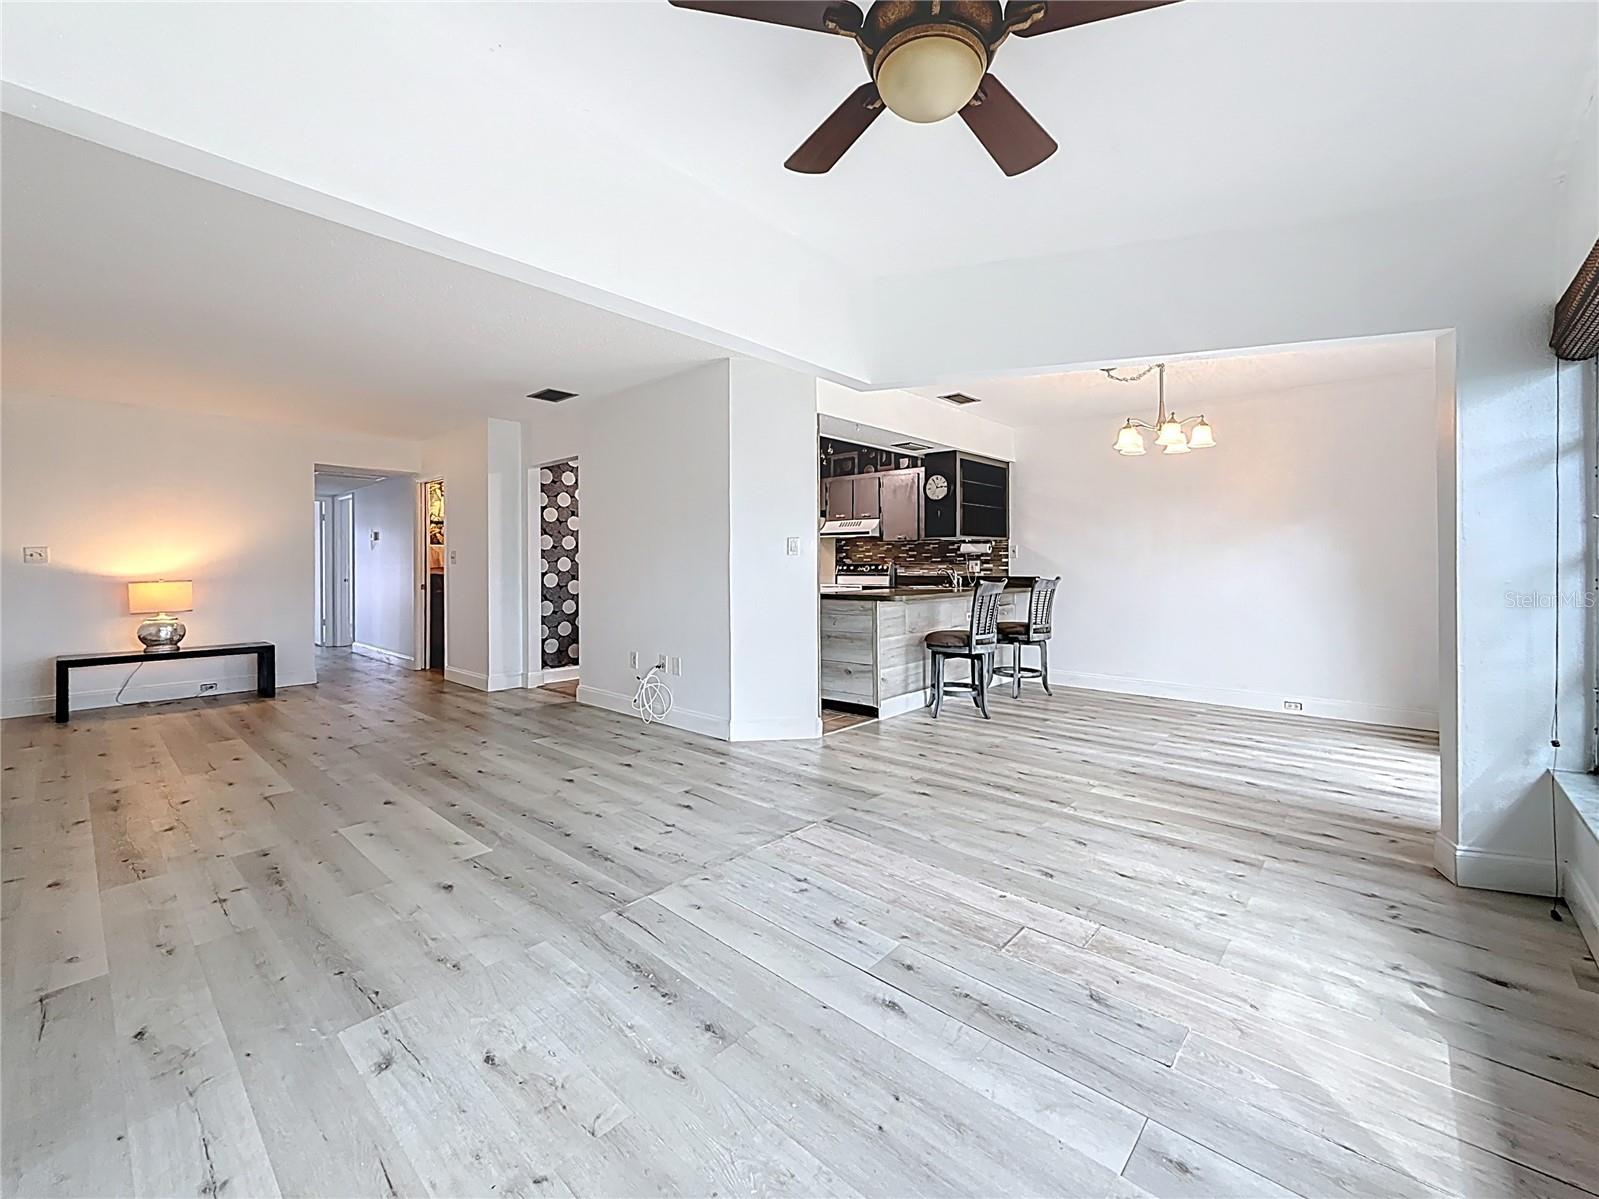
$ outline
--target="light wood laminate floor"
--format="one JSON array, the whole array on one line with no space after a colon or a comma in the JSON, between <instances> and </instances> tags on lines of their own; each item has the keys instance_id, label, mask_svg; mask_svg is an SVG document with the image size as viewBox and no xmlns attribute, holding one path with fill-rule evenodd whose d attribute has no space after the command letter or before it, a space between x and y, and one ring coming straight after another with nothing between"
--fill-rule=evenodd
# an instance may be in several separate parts
<instances>
[{"instance_id":1,"label":"light wood laminate floor","mask_svg":"<svg viewBox=\"0 0 1599 1199\"><path fill-rule=\"evenodd\" d=\"M1599 983L1573 922L1552 920L1548 901L1454 890L1429 867L1438 764L1430 736L1082 692L995 697L991 724L960 702L813 742L725 745L583 707L548 691L475 692L367 660L328 655L321 685L255 698L5 723L3 1189L6 1195L1349 1195L1544 1195L1599 1192Z\"/></svg>"}]
</instances>

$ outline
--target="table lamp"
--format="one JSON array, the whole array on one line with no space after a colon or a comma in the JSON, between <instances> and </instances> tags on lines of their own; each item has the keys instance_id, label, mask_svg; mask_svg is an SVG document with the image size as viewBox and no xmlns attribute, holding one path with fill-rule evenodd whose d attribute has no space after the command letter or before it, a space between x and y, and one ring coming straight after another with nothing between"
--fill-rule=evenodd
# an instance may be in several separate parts
<instances>
[{"instance_id":1,"label":"table lamp","mask_svg":"<svg viewBox=\"0 0 1599 1199\"><path fill-rule=\"evenodd\" d=\"M136 632L147 653L175 653L187 631L185 627L172 613L192 611L192 582L187 580L171 581L159 580L128 583L128 609L130 614L148 614Z\"/></svg>"}]
</instances>

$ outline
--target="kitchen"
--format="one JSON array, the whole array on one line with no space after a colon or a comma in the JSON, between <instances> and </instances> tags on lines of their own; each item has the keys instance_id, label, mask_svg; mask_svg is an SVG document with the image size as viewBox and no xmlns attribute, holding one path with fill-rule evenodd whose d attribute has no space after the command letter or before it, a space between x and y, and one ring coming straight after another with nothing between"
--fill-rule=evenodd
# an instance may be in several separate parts
<instances>
[{"instance_id":1,"label":"kitchen","mask_svg":"<svg viewBox=\"0 0 1599 1199\"><path fill-rule=\"evenodd\" d=\"M923 640L929 632L967 627L973 587L980 578L1009 576L1009 463L907 439L893 433L823 416L819 449L821 638L820 677L825 723L844 728L844 713L865 719L890 717L924 707L929 702L930 660ZM1027 590L1021 586L1005 591L999 619L1013 620Z\"/></svg>"}]
</instances>

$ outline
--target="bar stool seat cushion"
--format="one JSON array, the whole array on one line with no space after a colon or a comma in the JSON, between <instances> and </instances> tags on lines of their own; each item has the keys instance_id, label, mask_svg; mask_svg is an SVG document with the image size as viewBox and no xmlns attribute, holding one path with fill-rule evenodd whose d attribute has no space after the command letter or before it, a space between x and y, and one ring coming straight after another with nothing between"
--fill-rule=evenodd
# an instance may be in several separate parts
<instances>
[{"instance_id":1,"label":"bar stool seat cushion","mask_svg":"<svg viewBox=\"0 0 1599 1199\"><path fill-rule=\"evenodd\" d=\"M1028 640L1028 623L1024 621L1000 621L997 627L999 638L1007 640Z\"/></svg>"},{"instance_id":2,"label":"bar stool seat cushion","mask_svg":"<svg viewBox=\"0 0 1599 1199\"><path fill-rule=\"evenodd\" d=\"M970 643L969 631L962 629L941 630L928 633L923 640L927 647L966 649Z\"/></svg>"}]
</instances>

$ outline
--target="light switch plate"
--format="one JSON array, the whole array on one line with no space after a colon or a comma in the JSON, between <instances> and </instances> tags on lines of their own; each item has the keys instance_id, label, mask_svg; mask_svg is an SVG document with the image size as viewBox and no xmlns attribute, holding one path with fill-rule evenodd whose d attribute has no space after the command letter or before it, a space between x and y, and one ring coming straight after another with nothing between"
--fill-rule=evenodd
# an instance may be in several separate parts
<instances>
[{"instance_id":1,"label":"light switch plate","mask_svg":"<svg viewBox=\"0 0 1599 1199\"><path fill-rule=\"evenodd\" d=\"M457 564L458 559L457 556L457 551L451 549L448 554L448 560L451 565Z\"/></svg>"},{"instance_id":2,"label":"light switch plate","mask_svg":"<svg viewBox=\"0 0 1599 1199\"><path fill-rule=\"evenodd\" d=\"M800 538L796 537L788 537L786 543L786 552L787 556L798 556L800 552Z\"/></svg>"},{"instance_id":3,"label":"light switch plate","mask_svg":"<svg viewBox=\"0 0 1599 1199\"><path fill-rule=\"evenodd\" d=\"M45 546L25 546L22 550L22 561L26 564L47 564L49 560L49 549Z\"/></svg>"}]
</instances>

